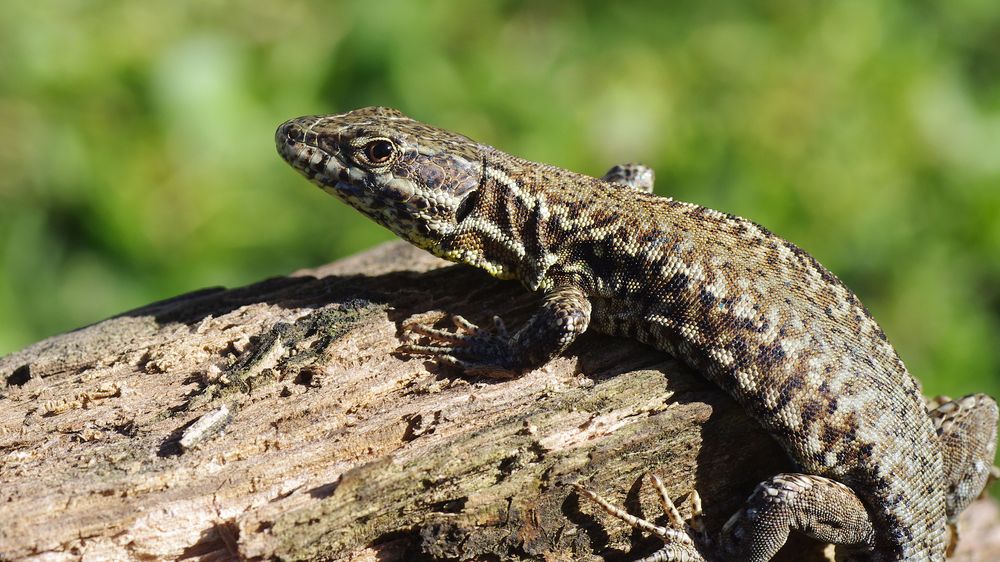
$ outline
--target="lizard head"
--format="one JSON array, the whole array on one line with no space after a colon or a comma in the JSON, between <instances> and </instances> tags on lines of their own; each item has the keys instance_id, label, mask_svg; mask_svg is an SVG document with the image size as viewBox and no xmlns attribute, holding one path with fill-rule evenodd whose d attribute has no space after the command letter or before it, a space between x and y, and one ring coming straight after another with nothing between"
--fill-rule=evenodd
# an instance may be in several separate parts
<instances>
[{"instance_id":1,"label":"lizard head","mask_svg":"<svg viewBox=\"0 0 1000 562\"><path fill-rule=\"evenodd\" d=\"M371 107L336 115L299 117L283 123L276 131L277 150L288 163L325 191L336 196L408 241L441 256L447 251L441 247L475 205L476 194L483 175L483 146L463 136L429 126L409 118L394 109Z\"/></svg>"}]
</instances>

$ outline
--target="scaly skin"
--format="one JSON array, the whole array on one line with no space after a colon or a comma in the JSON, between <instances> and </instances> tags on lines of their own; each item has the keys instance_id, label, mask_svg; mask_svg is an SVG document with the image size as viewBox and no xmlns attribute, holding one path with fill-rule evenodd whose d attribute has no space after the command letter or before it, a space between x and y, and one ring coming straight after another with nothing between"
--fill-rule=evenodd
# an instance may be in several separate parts
<instances>
[{"instance_id":1,"label":"scaly skin","mask_svg":"<svg viewBox=\"0 0 1000 562\"><path fill-rule=\"evenodd\" d=\"M836 277L805 252L751 221L710 209L653 195L641 175L609 172L610 182L518 158L454 133L417 122L390 108L366 108L338 115L292 119L277 129L276 142L281 156L313 182L412 243L446 259L482 268L500 279L516 279L545 296L542 308L519 330L509 335L500 321L492 332L456 318L456 332L418 326L412 330L431 339L431 344L404 348L475 373L508 376L545 364L591 326L600 332L633 338L676 355L730 394L779 442L803 474L779 481L797 483L819 477L833 481L835 492L806 502L822 513L845 521L870 520L858 510L858 499L871 517L874 536L861 536L857 528L838 534L836 527L823 539L853 545L854 560L942 561L946 555L946 482L940 441L915 381L864 306ZM747 560L768 560L798 521L787 517L773 530L774 522L742 521L755 535L722 537L720 550L705 556L738 556ZM661 560L671 560L669 543Z\"/></svg>"}]
</instances>

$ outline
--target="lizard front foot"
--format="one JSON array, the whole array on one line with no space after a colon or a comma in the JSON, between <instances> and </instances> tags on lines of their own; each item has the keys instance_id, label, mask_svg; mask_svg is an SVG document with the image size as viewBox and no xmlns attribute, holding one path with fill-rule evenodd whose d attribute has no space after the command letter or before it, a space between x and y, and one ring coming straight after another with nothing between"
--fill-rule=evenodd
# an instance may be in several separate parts
<instances>
[{"instance_id":1,"label":"lizard front foot","mask_svg":"<svg viewBox=\"0 0 1000 562\"><path fill-rule=\"evenodd\" d=\"M660 538L664 544L663 548L635 562L708 562L702 551L708 547L708 539L703 526L700 496L694 491L689 497L692 507L692 515L687 521L683 518L671 500L661 479L650 473L650 480L658 492L657 496L667 518L667 527L660 526L647 520L636 517L609 502L594 492L578 484L572 484L576 490L599 505L604 511L637 529L646 531Z\"/></svg>"},{"instance_id":2,"label":"lizard front foot","mask_svg":"<svg viewBox=\"0 0 1000 562\"><path fill-rule=\"evenodd\" d=\"M400 346L397 351L407 354L433 357L438 362L463 369L466 373L497 378L510 378L517 375L516 355L510 334L502 320L498 316L493 317L495 327L493 331L483 329L459 315L453 315L451 319L455 327L454 331L438 329L428 325L417 323L404 326L404 335L411 338L423 336L428 342L424 344L409 343Z\"/></svg>"}]
</instances>

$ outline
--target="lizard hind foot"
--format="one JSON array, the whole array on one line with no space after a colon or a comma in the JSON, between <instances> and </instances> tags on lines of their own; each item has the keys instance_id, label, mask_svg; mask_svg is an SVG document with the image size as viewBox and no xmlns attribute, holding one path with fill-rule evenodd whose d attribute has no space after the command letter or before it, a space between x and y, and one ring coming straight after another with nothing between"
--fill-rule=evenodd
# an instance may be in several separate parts
<instances>
[{"instance_id":1,"label":"lizard hind foot","mask_svg":"<svg viewBox=\"0 0 1000 562\"><path fill-rule=\"evenodd\" d=\"M648 520L637 517L614 505L596 493L578 484L572 484L577 491L600 506L605 512L637 529L645 531L658 537L664 544L663 548L634 562L707 562L702 550L708 546L708 540L702 520L701 499L697 492L693 491L688 497L692 514L690 518L684 519L669 496L661 479L650 472L650 480L657 492L657 497L667 519L667 526L660 526Z\"/></svg>"}]
</instances>

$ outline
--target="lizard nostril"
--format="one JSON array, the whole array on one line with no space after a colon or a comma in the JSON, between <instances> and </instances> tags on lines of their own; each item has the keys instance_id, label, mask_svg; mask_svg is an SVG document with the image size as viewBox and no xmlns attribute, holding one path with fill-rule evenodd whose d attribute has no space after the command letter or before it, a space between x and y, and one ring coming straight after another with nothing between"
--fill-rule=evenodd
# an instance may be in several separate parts
<instances>
[{"instance_id":1,"label":"lizard nostril","mask_svg":"<svg viewBox=\"0 0 1000 562\"><path fill-rule=\"evenodd\" d=\"M277 130L276 137L280 141L290 144L297 142L302 142L304 138L304 129L298 124L297 120L290 120L280 125Z\"/></svg>"}]
</instances>

